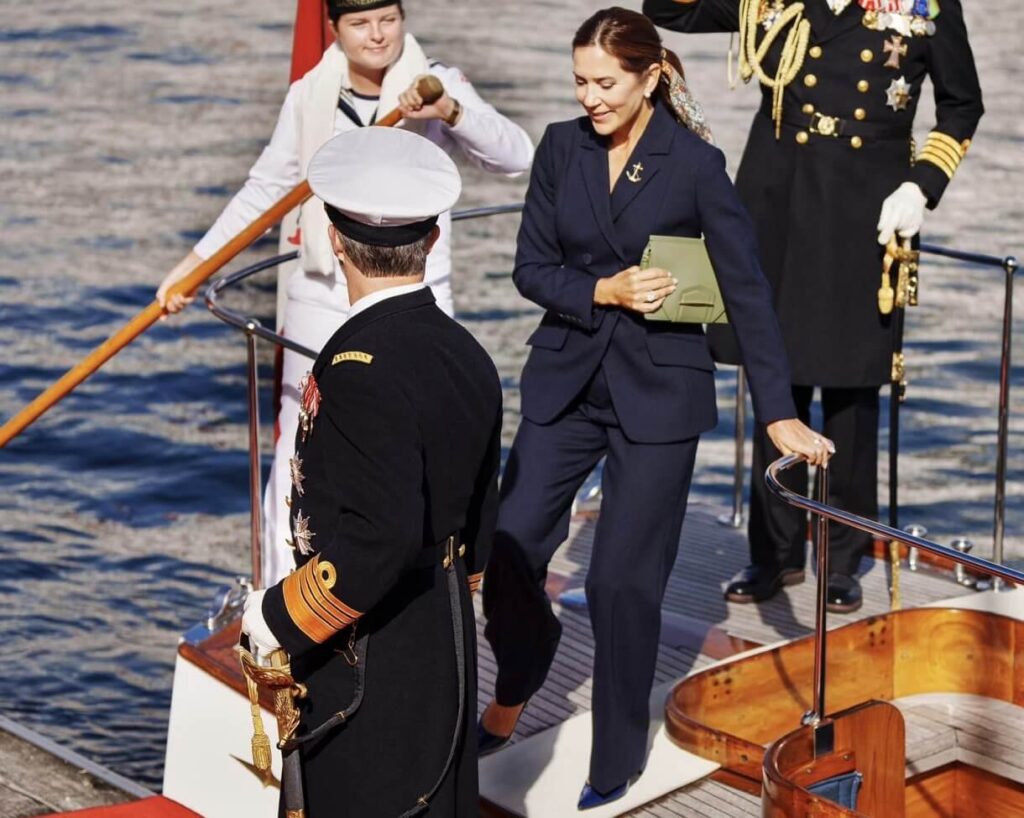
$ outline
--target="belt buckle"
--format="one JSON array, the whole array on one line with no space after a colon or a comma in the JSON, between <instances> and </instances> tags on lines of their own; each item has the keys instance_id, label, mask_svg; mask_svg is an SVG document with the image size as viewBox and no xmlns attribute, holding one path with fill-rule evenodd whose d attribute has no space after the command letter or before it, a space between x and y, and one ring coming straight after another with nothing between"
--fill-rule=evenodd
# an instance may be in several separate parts
<instances>
[{"instance_id":1,"label":"belt buckle","mask_svg":"<svg viewBox=\"0 0 1024 818\"><path fill-rule=\"evenodd\" d=\"M464 557L467 547L463 544L456 549L456 535L450 535L445 542L445 555L441 566L446 570L454 564L456 557Z\"/></svg>"},{"instance_id":2,"label":"belt buckle","mask_svg":"<svg viewBox=\"0 0 1024 818\"><path fill-rule=\"evenodd\" d=\"M824 115L819 112L816 112L811 115L811 120L809 128L810 132L823 136L839 137L840 118L836 117Z\"/></svg>"}]
</instances>

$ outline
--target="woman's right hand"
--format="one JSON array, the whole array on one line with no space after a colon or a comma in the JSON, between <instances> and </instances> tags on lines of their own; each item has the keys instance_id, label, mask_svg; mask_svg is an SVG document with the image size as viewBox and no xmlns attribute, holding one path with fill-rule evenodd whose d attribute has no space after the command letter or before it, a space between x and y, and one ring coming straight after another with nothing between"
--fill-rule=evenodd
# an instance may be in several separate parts
<instances>
[{"instance_id":1,"label":"woman's right hand","mask_svg":"<svg viewBox=\"0 0 1024 818\"><path fill-rule=\"evenodd\" d=\"M803 456L810 465L827 467L829 460L836 450L834 442L815 431L796 418L788 418L766 424L766 432L772 443L783 455L797 454Z\"/></svg>"},{"instance_id":2,"label":"woman's right hand","mask_svg":"<svg viewBox=\"0 0 1024 818\"><path fill-rule=\"evenodd\" d=\"M198 266L203 260L199 255L192 251L167 274L161 283L156 293L156 299L168 313L176 313L183 309L194 300L194 296L188 296L178 293L168 298L168 293L173 286L182 280Z\"/></svg>"},{"instance_id":3,"label":"woman's right hand","mask_svg":"<svg viewBox=\"0 0 1024 818\"><path fill-rule=\"evenodd\" d=\"M616 306L642 313L656 312L662 305L666 297L676 289L678 282L669 272L657 267L641 269L637 266L632 266L612 276L599 279L595 288L594 303L603 306Z\"/></svg>"}]
</instances>

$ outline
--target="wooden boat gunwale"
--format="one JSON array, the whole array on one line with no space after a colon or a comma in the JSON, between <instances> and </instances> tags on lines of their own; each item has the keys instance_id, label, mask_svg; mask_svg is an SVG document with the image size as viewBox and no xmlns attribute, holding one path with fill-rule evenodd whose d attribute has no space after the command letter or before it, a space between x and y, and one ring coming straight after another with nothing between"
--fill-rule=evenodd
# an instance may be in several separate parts
<instances>
[{"instance_id":1,"label":"wooden boat gunwale","mask_svg":"<svg viewBox=\"0 0 1024 818\"><path fill-rule=\"evenodd\" d=\"M845 709L869 699L889 701L921 693L972 693L1024 706L1024 622L1002 615L965 608L914 608L871 617L829 631L831 650L827 670L833 680L854 669L861 671L851 682L830 685L828 703L830 713ZM750 651L694 673L675 685L666 701L666 728L672 741L685 750L721 764L725 771L740 777L750 788L760 788L766 745L798 726L808 704L812 683L814 635ZM774 713L774 721L750 722L748 707L765 715L785 699L765 700L764 690L774 688L787 692L789 709ZM976 658L988 655L991 644L998 645L998 654L978 665ZM740 682L747 677L762 680L749 692ZM747 691L756 698L747 705L742 698Z\"/></svg>"}]
</instances>

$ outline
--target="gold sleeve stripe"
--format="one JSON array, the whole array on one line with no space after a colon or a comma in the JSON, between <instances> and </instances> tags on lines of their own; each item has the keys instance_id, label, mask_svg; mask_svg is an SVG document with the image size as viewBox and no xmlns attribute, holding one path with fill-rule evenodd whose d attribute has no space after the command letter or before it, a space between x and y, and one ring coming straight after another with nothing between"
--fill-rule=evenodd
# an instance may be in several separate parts
<instances>
[{"instance_id":1,"label":"gold sleeve stripe","mask_svg":"<svg viewBox=\"0 0 1024 818\"><path fill-rule=\"evenodd\" d=\"M927 161L937 166L951 179L965 155L970 143L970 139L959 143L949 135L936 131L931 131L928 136L917 161Z\"/></svg>"},{"instance_id":2,"label":"gold sleeve stripe","mask_svg":"<svg viewBox=\"0 0 1024 818\"><path fill-rule=\"evenodd\" d=\"M948 157L953 162L959 163L963 157L958 148L945 143L929 139L925 142L924 150L941 154Z\"/></svg>"},{"instance_id":3,"label":"gold sleeve stripe","mask_svg":"<svg viewBox=\"0 0 1024 818\"><path fill-rule=\"evenodd\" d=\"M956 155L962 156L967 152L961 143L956 141L953 137L938 131L931 131L927 138L926 143L932 143L949 147Z\"/></svg>"},{"instance_id":4,"label":"gold sleeve stripe","mask_svg":"<svg viewBox=\"0 0 1024 818\"><path fill-rule=\"evenodd\" d=\"M960 155L951 151L948 147L931 145L926 145L924 149L924 153L945 159L945 161L954 167L958 167L961 160Z\"/></svg>"},{"instance_id":5,"label":"gold sleeve stripe","mask_svg":"<svg viewBox=\"0 0 1024 818\"><path fill-rule=\"evenodd\" d=\"M283 592L286 609L290 618L305 635L318 644L323 643L335 633L351 624L361 617L362 613L346 605L330 592L337 579L335 567L328 561L320 562L318 556L314 556L308 563L288 576L283 583Z\"/></svg>"},{"instance_id":6,"label":"gold sleeve stripe","mask_svg":"<svg viewBox=\"0 0 1024 818\"><path fill-rule=\"evenodd\" d=\"M470 592L475 593L480 587L483 577L483 572L467 576Z\"/></svg>"},{"instance_id":7,"label":"gold sleeve stripe","mask_svg":"<svg viewBox=\"0 0 1024 818\"><path fill-rule=\"evenodd\" d=\"M928 162L940 168L951 180L956 171L956 165L952 163L945 157L940 154L934 153L924 149L918 158L918 162Z\"/></svg>"}]
</instances>

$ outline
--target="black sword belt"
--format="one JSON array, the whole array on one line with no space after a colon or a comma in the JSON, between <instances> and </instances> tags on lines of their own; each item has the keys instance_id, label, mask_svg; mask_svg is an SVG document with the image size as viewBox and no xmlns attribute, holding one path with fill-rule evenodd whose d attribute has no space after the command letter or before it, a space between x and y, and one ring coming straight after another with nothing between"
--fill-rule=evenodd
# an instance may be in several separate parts
<instances>
[{"instance_id":1,"label":"black sword belt","mask_svg":"<svg viewBox=\"0 0 1024 818\"><path fill-rule=\"evenodd\" d=\"M910 139L911 131L906 123L896 123L874 122L866 120L848 119L829 115L819 111L807 113L794 106L784 106L782 117L783 125L820 136L847 139L857 137L868 140L881 140ZM761 104L760 113L771 119L770 105Z\"/></svg>"},{"instance_id":2,"label":"black sword belt","mask_svg":"<svg viewBox=\"0 0 1024 818\"><path fill-rule=\"evenodd\" d=\"M467 681L465 642L465 628L462 609L461 592L462 582L457 569L457 560L464 555L465 547L457 544L460 536L456 532L440 544L423 549L413 564L415 569L435 569L439 564L445 572L449 599L458 683L458 711L449 751L440 775L432 787L417 799L416 804L401 814L400 818L411 818L426 809L446 778L454 761L463 730ZM348 646L353 659L346 658L354 668L356 680L352 701L345 709L336 713L316 728L300 736L294 736L280 744L282 751L287 752L314 741L347 722L356 712L361 705L365 688L365 670L369 635L365 633Z\"/></svg>"}]
</instances>

